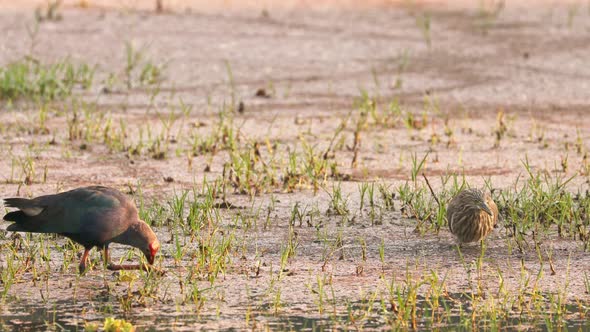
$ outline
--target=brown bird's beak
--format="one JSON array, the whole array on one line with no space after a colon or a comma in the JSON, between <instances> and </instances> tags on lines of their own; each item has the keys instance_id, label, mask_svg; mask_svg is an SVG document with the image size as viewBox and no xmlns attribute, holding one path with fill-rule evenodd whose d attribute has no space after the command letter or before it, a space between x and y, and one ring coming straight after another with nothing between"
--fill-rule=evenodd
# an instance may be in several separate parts
<instances>
[{"instance_id":1,"label":"brown bird's beak","mask_svg":"<svg viewBox=\"0 0 590 332\"><path fill-rule=\"evenodd\" d=\"M482 210L491 216L493 216L493 214L487 205L488 204L483 204L480 206L481 210Z\"/></svg>"}]
</instances>

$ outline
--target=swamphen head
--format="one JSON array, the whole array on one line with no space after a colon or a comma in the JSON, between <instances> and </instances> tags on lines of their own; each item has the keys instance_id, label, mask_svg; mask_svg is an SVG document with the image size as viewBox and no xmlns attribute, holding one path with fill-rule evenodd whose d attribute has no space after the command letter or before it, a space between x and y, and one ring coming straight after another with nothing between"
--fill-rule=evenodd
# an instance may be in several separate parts
<instances>
[{"instance_id":1,"label":"swamphen head","mask_svg":"<svg viewBox=\"0 0 590 332\"><path fill-rule=\"evenodd\" d=\"M152 230L149 225L142 221L132 226L135 234L134 236L130 236L129 239L134 243L128 243L131 245L141 250L144 254L149 264L151 265L154 263L155 257L160 248L160 244L155 234Z\"/></svg>"}]
</instances>

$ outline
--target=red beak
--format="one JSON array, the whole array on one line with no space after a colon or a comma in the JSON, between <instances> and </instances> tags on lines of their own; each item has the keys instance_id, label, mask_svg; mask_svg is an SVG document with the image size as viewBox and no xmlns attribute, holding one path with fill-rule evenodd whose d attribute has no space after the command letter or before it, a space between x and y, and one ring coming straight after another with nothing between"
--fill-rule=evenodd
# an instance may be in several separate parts
<instances>
[{"instance_id":1,"label":"red beak","mask_svg":"<svg viewBox=\"0 0 590 332\"><path fill-rule=\"evenodd\" d=\"M160 248L160 245L158 241L157 240L155 241L149 245L149 249L150 251L149 255L146 255L146 259L147 258L150 265L153 265L155 258L155 257L157 253Z\"/></svg>"}]
</instances>

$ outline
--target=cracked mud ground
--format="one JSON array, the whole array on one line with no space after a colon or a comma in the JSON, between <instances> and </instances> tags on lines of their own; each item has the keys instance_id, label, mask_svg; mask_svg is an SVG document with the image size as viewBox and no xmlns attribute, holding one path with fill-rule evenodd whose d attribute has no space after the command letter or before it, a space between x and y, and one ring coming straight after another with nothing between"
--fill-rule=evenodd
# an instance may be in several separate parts
<instances>
[{"instance_id":1,"label":"cracked mud ground","mask_svg":"<svg viewBox=\"0 0 590 332\"><path fill-rule=\"evenodd\" d=\"M0 12L0 64L5 65L28 54L45 63L62 59L97 65L95 83L89 90L77 92L76 97L94 105L97 113L107 114L114 127L125 121L125 137L131 145L149 128L158 133L165 129L167 115L181 113L179 104L190 105L190 112L171 124L164 159L114 151L99 142L85 146L68 136L67 102L53 104L43 131L36 130L39 107L6 105L0 109L0 149L5 157L0 163L0 197L34 196L96 183L131 192L140 187L146 203L165 202L185 190L202 189L204 181L221 176L229 154L192 153L193 138L212 134L222 106L242 102L244 109L233 118L241 142L256 142L265 148L262 154L286 162L289 151L303 151L305 143L323 152L344 119L354 117L363 90L384 110L395 101L415 118L409 125L376 126L362 133L356 166L352 168L354 125L347 126L338 137L340 147L332 152L343 181L331 178L316 194L310 185L302 185L292 192L273 186L253 197L229 191L228 199L237 209L220 209L219 241L233 240L225 270L212 283L199 274L193 278L202 301L188 295L188 284L204 235L183 237L184 257L175 260L174 229L163 220L156 229L164 244L158 265L169 270L148 295L138 294L147 287L140 277L131 286L126 279L102 270L99 264L82 278L75 274L75 264L65 265L64 239L44 237L48 260L36 259L12 284L0 305L0 329L55 327L50 321L71 328L112 315L125 318L144 330L243 329L285 329L317 326L389 329L384 315L377 314L355 324L346 313L360 311L373 293L378 300L387 297L387 283L421 279L435 271L448 294L517 292L532 286L522 280L535 280L535 290L547 295L562 291L565 299L588 310L587 278L590 261L581 241L561 237L551 230L538 243L518 251L508 228L500 226L489 238L478 270L479 246L463 248L462 259L447 230L416 232L418 221L402 213L399 199L373 225L366 206L360 210L359 184L374 181L394 189L411 180L412 156L427 156L424 171L437 191L441 188L441 176L456 173L478 188L488 180L497 191L510 188L527 175L522 161L527 160L533 170L566 179L575 176L566 186L570 192L584 192L589 186L586 151L589 147L590 53L590 20L586 5L542 3L533 6L506 5L495 18L476 6L413 3L311 8L296 6L190 7L178 0L162 14L153 14L144 1L138 7L109 5L109 1L83 9L67 2L61 10L62 20L42 22L34 37L27 31L34 23L32 6L8 6ZM157 87L106 88L109 74L125 71L125 43L131 43L153 62L164 66L164 81ZM334 183L339 183L351 212L346 218L327 212ZM321 211L311 225L288 227L295 203L304 209ZM34 153L37 175L31 184L23 185L16 161ZM281 254L294 232L298 249L281 273ZM330 287L323 314L317 299L320 284ZM3 246L20 241L5 233L0 240ZM23 258L38 251L24 247L17 253ZM128 249L117 247L112 256L123 257ZM248 220L255 225L244 226L235 220ZM504 327L527 324L506 321ZM582 313L569 317L585 322ZM281 304L275 312L277 293Z\"/></svg>"}]
</instances>

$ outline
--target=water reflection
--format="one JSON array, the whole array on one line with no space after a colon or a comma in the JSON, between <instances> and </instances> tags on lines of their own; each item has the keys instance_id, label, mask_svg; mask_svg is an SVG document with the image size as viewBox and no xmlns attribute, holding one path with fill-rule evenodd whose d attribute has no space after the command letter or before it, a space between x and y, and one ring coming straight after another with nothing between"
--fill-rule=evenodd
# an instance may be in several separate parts
<instances>
[{"instance_id":1,"label":"water reflection","mask_svg":"<svg viewBox=\"0 0 590 332\"><path fill-rule=\"evenodd\" d=\"M14 301L0 304L0 331L83 331L86 322L97 323L101 328L105 317L117 316L102 309L102 314L89 314L95 310L96 303L75 303L60 301L46 305L24 304ZM287 309L278 315L269 315L270 308L260 308L260 313L253 313L258 328L268 327L273 330L316 331L332 331L336 329L356 329L385 330L396 329L396 315L390 311L384 312L380 303L374 303L370 309L366 302L348 304L348 312L333 314L302 313L289 314ZM451 303L441 299L441 308L455 306L449 311L439 311L447 316L435 323L431 320L432 312L421 297L418 301L418 309L419 315L415 329L419 331L437 330L442 331L457 331L477 329L493 329L552 331L559 325L550 314L546 316L539 315L533 318L513 316L495 321L481 317L474 326L469 319L471 313L464 308L462 314L456 300L462 297L458 295ZM192 331L196 329L207 329L225 331L240 331L247 327L245 318L240 316L208 315L197 315L193 313L178 311L177 307L173 305L153 308L149 311L133 313L123 318L134 324L138 331ZM577 312L581 308L575 305L565 306L569 314L561 315L564 319L559 330L564 331L590 331L590 321L583 319L584 315ZM370 312L363 317L362 312Z\"/></svg>"}]
</instances>

